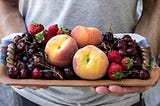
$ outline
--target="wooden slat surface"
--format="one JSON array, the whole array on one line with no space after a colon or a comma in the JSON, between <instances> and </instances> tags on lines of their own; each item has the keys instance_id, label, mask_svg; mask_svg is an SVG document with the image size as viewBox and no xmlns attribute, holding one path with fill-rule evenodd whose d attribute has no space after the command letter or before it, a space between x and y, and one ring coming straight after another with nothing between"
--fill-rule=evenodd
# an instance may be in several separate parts
<instances>
[{"instance_id":1,"label":"wooden slat surface","mask_svg":"<svg viewBox=\"0 0 160 106\"><path fill-rule=\"evenodd\" d=\"M45 80L37 79L39 80L35 79L12 79L8 77L6 73L7 69L4 65L1 65L0 68L0 82L6 85L22 85L26 86L37 85L54 86L76 86L74 87L83 86L98 86L102 85L106 86L111 85L130 86L154 86L157 82L159 78L160 68L158 66L152 70L150 70L150 72L151 78L147 80L133 79L115 80L117 81L109 80L98 80L94 81L84 80Z\"/></svg>"}]
</instances>

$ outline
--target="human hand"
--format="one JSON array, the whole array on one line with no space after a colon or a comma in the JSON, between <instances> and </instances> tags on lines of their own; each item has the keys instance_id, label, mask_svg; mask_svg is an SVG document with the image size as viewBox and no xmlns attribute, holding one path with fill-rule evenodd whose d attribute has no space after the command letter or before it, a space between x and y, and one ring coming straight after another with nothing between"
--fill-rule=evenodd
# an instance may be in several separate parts
<instances>
[{"instance_id":1,"label":"human hand","mask_svg":"<svg viewBox=\"0 0 160 106\"><path fill-rule=\"evenodd\" d=\"M49 87L47 86L13 86L19 89L23 89L27 87L34 90L43 89L47 89Z\"/></svg>"},{"instance_id":2,"label":"human hand","mask_svg":"<svg viewBox=\"0 0 160 106\"><path fill-rule=\"evenodd\" d=\"M149 89L150 88L152 88L150 86L138 87L123 87L115 85L113 85L106 87L107 86L103 86L93 87L91 88L93 92L95 92L99 94L105 94L115 96L121 96L125 94L137 93L141 93Z\"/></svg>"}]
</instances>

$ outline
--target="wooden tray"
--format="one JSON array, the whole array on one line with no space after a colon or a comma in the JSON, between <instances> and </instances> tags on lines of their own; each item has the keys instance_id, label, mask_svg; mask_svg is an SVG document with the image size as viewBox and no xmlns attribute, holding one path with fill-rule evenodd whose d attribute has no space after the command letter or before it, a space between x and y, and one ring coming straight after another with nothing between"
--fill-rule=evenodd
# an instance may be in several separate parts
<instances>
[{"instance_id":1,"label":"wooden tray","mask_svg":"<svg viewBox=\"0 0 160 106\"><path fill-rule=\"evenodd\" d=\"M54 86L98 86L102 85L106 86L111 85L130 86L154 86L157 82L159 78L160 69L157 65L155 69L150 70L150 75L151 75L150 79L146 80L134 79L127 79L112 81L114 80L98 80L94 81L84 80L52 80L30 79L12 79L8 77L6 73L7 71L7 67L5 65L1 65L0 63L0 82L6 85L22 85L26 86L37 85ZM133 35L131 37L137 41L135 42L139 42L145 39L145 38L137 34L129 33L121 33L113 35L117 37L121 37L125 34ZM9 40L13 39L13 35L17 35L18 34L14 34L7 37Z\"/></svg>"},{"instance_id":2,"label":"wooden tray","mask_svg":"<svg viewBox=\"0 0 160 106\"><path fill-rule=\"evenodd\" d=\"M105 86L112 85L129 86L154 86L157 82L159 78L159 76L160 68L158 66L155 68L151 70L150 71L150 75L151 75L150 79L146 80L134 79L127 79L112 81L114 80L98 80L94 81L82 80L43 80L37 79L39 80L35 79L12 79L8 77L6 73L7 71L7 67L3 65L0 65L0 82L6 85L21 85L28 86L37 85L54 86L76 86L74 87L83 86L99 86L103 85Z\"/></svg>"}]
</instances>

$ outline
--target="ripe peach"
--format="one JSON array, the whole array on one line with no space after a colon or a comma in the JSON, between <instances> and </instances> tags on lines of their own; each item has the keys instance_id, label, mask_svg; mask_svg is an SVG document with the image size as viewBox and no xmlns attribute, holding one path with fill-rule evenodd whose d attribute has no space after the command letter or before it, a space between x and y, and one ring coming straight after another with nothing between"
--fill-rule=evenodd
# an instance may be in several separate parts
<instances>
[{"instance_id":1,"label":"ripe peach","mask_svg":"<svg viewBox=\"0 0 160 106\"><path fill-rule=\"evenodd\" d=\"M95 46L93 45L89 45L87 46L86 46L78 50L75 54L73 58L73 60L72 64L75 74L81 78L84 79L94 80L102 78L106 73L107 71L108 65L109 67L109 62L108 58L105 53Z\"/></svg>"},{"instance_id":2,"label":"ripe peach","mask_svg":"<svg viewBox=\"0 0 160 106\"><path fill-rule=\"evenodd\" d=\"M73 57L75 53L78 49L78 46L76 42L73 38L68 35L58 35L56 36L51 38L47 43L45 49L45 53L47 54L49 62L54 65L58 66L59 67L63 67L71 64Z\"/></svg>"},{"instance_id":3,"label":"ripe peach","mask_svg":"<svg viewBox=\"0 0 160 106\"><path fill-rule=\"evenodd\" d=\"M80 48L88 45L94 45L96 46L102 42L103 38L102 34L99 29L92 27L78 26L77 26L73 28L71 32L71 36L75 39L78 44L78 45Z\"/></svg>"}]
</instances>

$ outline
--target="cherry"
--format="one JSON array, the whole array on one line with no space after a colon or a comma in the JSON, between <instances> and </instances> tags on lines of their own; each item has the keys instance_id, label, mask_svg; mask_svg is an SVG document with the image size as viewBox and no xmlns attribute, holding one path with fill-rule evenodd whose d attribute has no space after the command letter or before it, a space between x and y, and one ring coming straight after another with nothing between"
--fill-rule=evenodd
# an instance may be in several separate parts
<instances>
[{"instance_id":1,"label":"cherry","mask_svg":"<svg viewBox=\"0 0 160 106\"><path fill-rule=\"evenodd\" d=\"M35 66L31 63L30 62L27 66L27 69L31 72L34 70Z\"/></svg>"},{"instance_id":2,"label":"cherry","mask_svg":"<svg viewBox=\"0 0 160 106\"><path fill-rule=\"evenodd\" d=\"M16 66L19 70L24 69L26 68L26 64L23 62L19 61Z\"/></svg>"},{"instance_id":3,"label":"cherry","mask_svg":"<svg viewBox=\"0 0 160 106\"><path fill-rule=\"evenodd\" d=\"M28 51L28 55L32 56L35 52L36 50L33 48L29 48Z\"/></svg>"},{"instance_id":4,"label":"cherry","mask_svg":"<svg viewBox=\"0 0 160 106\"><path fill-rule=\"evenodd\" d=\"M125 57L127 54L126 50L124 48L120 48L119 50L118 48L118 51L121 56L121 57Z\"/></svg>"},{"instance_id":5,"label":"cherry","mask_svg":"<svg viewBox=\"0 0 160 106\"><path fill-rule=\"evenodd\" d=\"M66 67L65 69L64 67L65 78L68 79L75 79L76 74L75 76L73 69L70 67Z\"/></svg>"},{"instance_id":6,"label":"cherry","mask_svg":"<svg viewBox=\"0 0 160 106\"><path fill-rule=\"evenodd\" d=\"M29 75L29 70L25 69L21 69L23 70L20 70L20 78L25 79L29 78L30 74Z\"/></svg>"},{"instance_id":7,"label":"cherry","mask_svg":"<svg viewBox=\"0 0 160 106\"><path fill-rule=\"evenodd\" d=\"M112 33L111 32L107 32L104 34L103 41L107 41L111 43L113 43L114 39L114 37Z\"/></svg>"},{"instance_id":8,"label":"cherry","mask_svg":"<svg viewBox=\"0 0 160 106\"><path fill-rule=\"evenodd\" d=\"M137 55L138 54L138 50L135 48L133 48L129 47L128 49L127 47L127 51L126 49L128 56L130 56L131 57Z\"/></svg>"},{"instance_id":9,"label":"cherry","mask_svg":"<svg viewBox=\"0 0 160 106\"><path fill-rule=\"evenodd\" d=\"M33 38L30 33L26 32L22 34L22 37L25 37L27 41L32 42L33 40Z\"/></svg>"},{"instance_id":10,"label":"cherry","mask_svg":"<svg viewBox=\"0 0 160 106\"><path fill-rule=\"evenodd\" d=\"M16 61L21 59L21 56L19 55L15 55L14 60Z\"/></svg>"},{"instance_id":11,"label":"cherry","mask_svg":"<svg viewBox=\"0 0 160 106\"><path fill-rule=\"evenodd\" d=\"M26 47L26 43L25 42L21 42L17 44L17 51L20 51L18 52L23 51L24 51Z\"/></svg>"},{"instance_id":12,"label":"cherry","mask_svg":"<svg viewBox=\"0 0 160 106\"><path fill-rule=\"evenodd\" d=\"M139 72L138 74L139 71L135 72L133 72L127 77L133 79L138 79L139 77Z\"/></svg>"},{"instance_id":13,"label":"cherry","mask_svg":"<svg viewBox=\"0 0 160 106\"><path fill-rule=\"evenodd\" d=\"M32 78L35 79L40 79L44 76L43 75L39 68L35 68L32 72Z\"/></svg>"},{"instance_id":14,"label":"cherry","mask_svg":"<svg viewBox=\"0 0 160 106\"><path fill-rule=\"evenodd\" d=\"M138 46L136 42L134 41L129 41L128 44L128 46L135 48L139 47Z\"/></svg>"},{"instance_id":15,"label":"cherry","mask_svg":"<svg viewBox=\"0 0 160 106\"><path fill-rule=\"evenodd\" d=\"M141 69L139 74L139 78L145 80L150 78L150 74L147 70L143 69Z\"/></svg>"},{"instance_id":16,"label":"cherry","mask_svg":"<svg viewBox=\"0 0 160 106\"><path fill-rule=\"evenodd\" d=\"M16 35L13 39L13 42L16 44L22 37L20 35Z\"/></svg>"},{"instance_id":17,"label":"cherry","mask_svg":"<svg viewBox=\"0 0 160 106\"><path fill-rule=\"evenodd\" d=\"M132 41L132 39L130 35L124 35L122 38L123 40L127 42Z\"/></svg>"},{"instance_id":18,"label":"cherry","mask_svg":"<svg viewBox=\"0 0 160 106\"><path fill-rule=\"evenodd\" d=\"M53 79L53 75L51 74L54 72L46 71L48 72L43 72L43 78L46 79Z\"/></svg>"},{"instance_id":19,"label":"cherry","mask_svg":"<svg viewBox=\"0 0 160 106\"><path fill-rule=\"evenodd\" d=\"M33 58L34 60L34 65L39 66L41 64L45 64L46 63L46 59L43 57L34 56Z\"/></svg>"},{"instance_id":20,"label":"cherry","mask_svg":"<svg viewBox=\"0 0 160 106\"><path fill-rule=\"evenodd\" d=\"M23 62L28 62L29 60L27 56L23 56L22 59Z\"/></svg>"},{"instance_id":21,"label":"cherry","mask_svg":"<svg viewBox=\"0 0 160 106\"><path fill-rule=\"evenodd\" d=\"M64 72L62 70L58 69L56 69L55 72L53 72L52 76L53 74L53 79L57 80L61 80L64 79Z\"/></svg>"},{"instance_id":22,"label":"cherry","mask_svg":"<svg viewBox=\"0 0 160 106\"><path fill-rule=\"evenodd\" d=\"M142 61L140 57L135 57L137 58L133 58L134 67L137 69L141 69L142 67Z\"/></svg>"},{"instance_id":23,"label":"cherry","mask_svg":"<svg viewBox=\"0 0 160 106\"><path fill-rule=\"evenodd\" d=\"M127 44L124 40L120 40L117 44L117 48L124 48L124 50L127 46Z\"/></svg>"},{"instance_id":24,"label":"cherry","mask_svg":"<svg viewBox=\"0 0 160 106\"><path fill-rule=\"evenodd\" d=\"M11 78L18 78L19 74L19 70L15 67L10 67L12 68L9 68L8 72L8 76Z\"/></svg>"}]
</instances>

